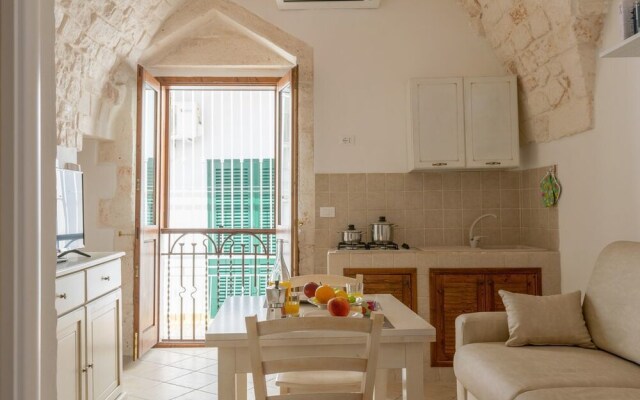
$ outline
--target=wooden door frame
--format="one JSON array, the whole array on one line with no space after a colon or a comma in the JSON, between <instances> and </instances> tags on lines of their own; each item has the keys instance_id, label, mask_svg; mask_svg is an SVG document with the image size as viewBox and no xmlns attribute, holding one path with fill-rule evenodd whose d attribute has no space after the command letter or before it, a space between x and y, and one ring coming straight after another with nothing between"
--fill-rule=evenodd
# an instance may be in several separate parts
<instances>
[{"instance_id":1,"label":"wooden door frame","mask_svg":"<svg viewBox=\"0 0 640 400\"><path fill-rule=\"evenodd\" d=\"M133 329L133 358L134 362L139 356L140 334L140 273L141 242L142 228L141 202L142 184L141 180L142 172L142 124L143 88L145 83L149 83L158 93L158 114L156 118L157 129L155 155L157 162L156 168L161 177L162 171L163 137L162 130L163 126L162 109L164 100L162 96L162 87L159 81L141 66L139 64L137 72L137 90L136 145L135 207L134 262L133 301L134 314ZM159 231L161 227L162 194L161 190L161 179L156 179L155 187L157 194L154 206L158 233L156 253L157 262L154 267L156 275L159 278L159 264L160 242ZM159 318L159 301L160 279L157 279L155 291L156 295L155 303L156 313L156 319ZM159 324L157 324L157 334L159 338Z\"/></svg>"}]
</instances>

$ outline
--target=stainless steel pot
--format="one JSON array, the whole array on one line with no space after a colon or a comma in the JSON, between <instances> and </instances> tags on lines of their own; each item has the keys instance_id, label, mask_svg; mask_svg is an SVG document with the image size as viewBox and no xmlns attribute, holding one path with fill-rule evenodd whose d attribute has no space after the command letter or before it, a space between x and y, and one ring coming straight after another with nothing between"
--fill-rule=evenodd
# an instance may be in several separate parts
<instances>
[{"instance_id":1,"label":"stainless steel pot","mask_svg":"<svg viewBox=\"0 0 640 400\"><path fill-rule=\"evenodd\" d=\"M385 216L380 216L378 222L371 224L371 239L374 243L379 244L391 243L393 240L393 230L394 224L387 222Z\"/></svg>"},{"instance_id":2,"label":"stainless steel pot","mask_svg":"<svg viewBox=\"0 0 640 400\"><path fill-rule=\"evenodd\" d=\"M341 234L342 238L341 242L348 244L359 244L362 240L362 232L355 229L355 226L350 224L349 226L348 224L348 230L343 231L339 232Z\"/></svg>"}]
</instances>

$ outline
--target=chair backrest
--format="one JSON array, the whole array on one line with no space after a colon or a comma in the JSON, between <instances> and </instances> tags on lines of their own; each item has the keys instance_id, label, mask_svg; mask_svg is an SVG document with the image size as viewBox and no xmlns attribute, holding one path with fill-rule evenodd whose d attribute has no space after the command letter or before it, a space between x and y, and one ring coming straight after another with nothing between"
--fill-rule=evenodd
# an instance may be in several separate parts
<instances>
[{"instance_id":1,"label":"chair backrest","mask_svg":"<svg viewBox=\"0 0 640 400\"><path fill-rule=\"evenodd\" d=\"M330 286L338 286L345 287L347 283L363 282L363 274L357 274L355 278L348 277L339 275L319 274L310 274L306 275L302 275L291 277L290 282L292 288L303 287L306 283L311 282L326 284Z\"/></svg>"},{"instance_id":2,"label":"chair backrest","mask_svg":"<svg viewBox=\"0 0 640 400\"><path fill-rule=\"evenodd\" d=\"M640 348L638 342L640 327L640 242L621 242L611 243L602 250L596 262L584 299L583 310L588 329L594 343L599 348L634 362L640 365Z\"/></svg>"},{"instance_id":3,"label":"chair backrest","mask_svg":"<svg viewBox=\"0 0 640 400\"><path fill-rule=\"evenodd\" d=\"M256 316L249 316L245 318L255 395L256 400L267 400L275 398L285 400L300 400L313 398L315 400L372 400L375 377L377 365L380 336L384 318L383 314L374 311L369 318L327 317L313 317L291 318L258 322ZM289 332L306 332L314 331L355 332L367 334L366 348L363 357L352 356L334 357L281 358L267 361L263 359L261 348L261 337ZM295 371L337 371L363 372L363 380L360 393L337 393L292 394L273 396L267 396L265 375Z\"/></svg>"}]
</instances>

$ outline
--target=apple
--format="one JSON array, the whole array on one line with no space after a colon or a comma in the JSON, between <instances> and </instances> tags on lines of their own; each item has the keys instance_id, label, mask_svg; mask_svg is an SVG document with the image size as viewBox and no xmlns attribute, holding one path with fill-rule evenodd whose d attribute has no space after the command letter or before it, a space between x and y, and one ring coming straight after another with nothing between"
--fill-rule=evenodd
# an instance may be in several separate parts
<instances>
[{"instance_id":1,"label":"apple","mask_svg":"<svg viewBox=\"0 0 640 400\"><path fill-rule=\"evenodd\" d=\"M329 300L327 304L327 309L332 316L345 317L349 315L351 306L347 299L340 297L336 297Z\"/></svg>"},{"instance_id":2,"label":"apple","mask_svg":"<svg viewBox=\"0 0 640 400\"><path fill-rule=\"evenodd\" d=\"M319 285L317 283L313 282L309 282L304 285L303 290L304 294L307 298L311 298L315 296L315 292Z\"/></svg>"}]
</instances>

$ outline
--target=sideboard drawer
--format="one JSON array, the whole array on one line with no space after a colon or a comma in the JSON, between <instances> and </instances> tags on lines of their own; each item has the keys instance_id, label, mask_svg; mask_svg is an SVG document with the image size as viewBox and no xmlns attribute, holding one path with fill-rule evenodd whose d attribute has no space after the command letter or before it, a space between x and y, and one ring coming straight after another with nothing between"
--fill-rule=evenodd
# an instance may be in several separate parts
<instances>
[{"instance_id":1,"label":"sideboard drawer","mask_svg":"<svg viewBox=\"0 0 640 400\"><path fill-rule=\"evenodd\" d=\"M117 288L121 285L121 264L119 260L114 260L87 270L87 296L88 300L94 299Z\"/></svg>"},{"instance_id":2,"label":"sideboard drawer","mask_svg":"<svg viewBox=\"0 0 640 400\"><path fill-rule=\"evenodd\" d=\"M58 315L60 315L82 305L85 301L85 295L84 272L79 272L55 279L55 305Z\"/></svg>"}]
</instances>

